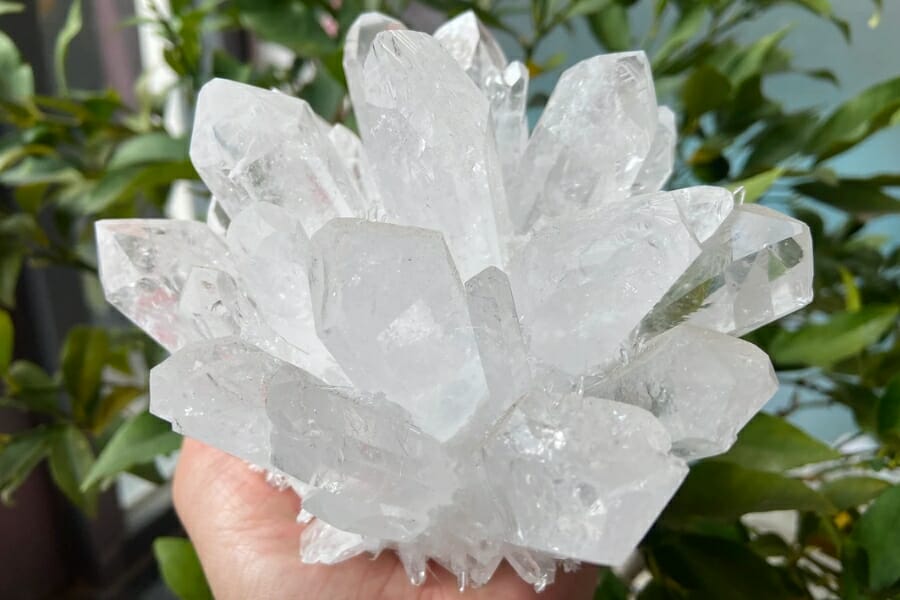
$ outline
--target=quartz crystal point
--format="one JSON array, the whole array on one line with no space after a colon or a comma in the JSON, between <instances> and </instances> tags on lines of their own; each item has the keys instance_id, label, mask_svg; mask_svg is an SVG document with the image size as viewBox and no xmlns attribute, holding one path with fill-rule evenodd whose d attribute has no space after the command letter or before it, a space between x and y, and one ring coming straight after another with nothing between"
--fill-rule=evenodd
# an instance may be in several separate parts
<instances>
[{"instance_id":1,"label":"quartz crystal point","mask_svg":"<svg viewBox=\"0 0 900 600\"><path fill-rule=\"evenodd\" d=\"M538 591L553 583L558 567L584 561L614 565L624 562L679 486L690 460L726 451L740 429L775 391L777 382L766 354L736 337L804 306L812 296L811 233L803 223L759 205L737 205L731 192L709 185L661 192L672 171L676 144L676 115L657 104L647 58L640 52L603 55L578 63L563 74L530 138L524 120L528 75L521 63L508 63L491 33L468 12L427 36L381 14L362 15L347 31L344 64L360 137L343 125L330 125L296 97L222 80L213 80L200 92L190 156L213 195L206 224L166 220L101 220L96 228L101 279L108 301L174 354L151 372L151 410L178 430L252 462L302 497L300 557L306 563L333 564L364 553L395 552L413 585L422 583L437 564L453 572L461 588L486 584L503 560Z\"/></svg>"}]
</instances>

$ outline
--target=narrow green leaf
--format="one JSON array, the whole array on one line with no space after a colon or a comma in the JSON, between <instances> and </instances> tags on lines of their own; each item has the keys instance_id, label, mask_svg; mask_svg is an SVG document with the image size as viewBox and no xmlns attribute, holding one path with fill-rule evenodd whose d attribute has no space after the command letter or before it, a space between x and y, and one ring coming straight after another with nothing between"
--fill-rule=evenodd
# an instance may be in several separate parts
<instances>
[{"instance_id":1,"label":"narrow green leaf","mask_svg":"<svg viewBox=\"0 0 900 600\"><path fill-rule=\"evenodd\" d=\"M153 461L157 456L169 454L180 447L181 437L172 431L168 423L146 412L140 414L125 422L116 432L104 448L82 484L82 489L110 480L120 473L138 465Z\"/></svg>"},{"instance_id":2,"label":"narrow green leaf","mask_svg":"<svg viewBox=\"0 0 900 600\"><path fill-rule=\"evenodd\" d=\"M0 255L0 305L11 307L15 306L15 295L19 277L24 261L24 253L21 251L8 251Z\"/></svg>"},{"instance_id":3,"label":"narrow green leaf","mask_svg":"<svg viewBox=\"0 0 900 600\"><path fill-rule=\"evenodd\" d=\"M812 111L804 111L791 114L774 115L764 121L762 130L751 138L748 144L750 154L744 167L744 173L745 177L776 166L786 159L800 152L807 142L818 122L818 116Z\"/></svg>"},{"instance_id":4,"label":"narrow green leaf","mask_svg":"<svg viewBox=\"0 0 900 600\"><path fill-rule=\"evenodd\" d=\"M845 310L852 313L860 310L862 306L862 301L859 288L852 273L845 267L841 265L838 268L844 289L845 303Z\"/></svg>"},{"instance_id":5,"label":"narrow green leaf","mask_svg":"<svg viewBox=\"0 0 900 600\"><path fill-rule=\"evenodd\" d=\"M724 75L708 65L702 65L692 71L684 83L681 90L681 99L688 117L694 118L725 105L731 97L732 87L728 78Z\"/></svg>"},{"instance_id":6,"label":"narrow green leaf","mask_svg":"<svg viewBox=\"0 0 900 600\"><path fill-rule=\"evenodd\" d=\"M162 537L154 541L153 548L162 578L171 591L181 600L212 600L213 596L207 582L198 557L190 541L184 538Z\"/></svg>"},{"instance_id":7,"label":"narrow green leaf","mask_svg":"<svg viewBox=\"0 0 900 600\"><path fill-rule=\"evenodd\" d=\"M900 524L900 485L895 485L880 495L862 516L853 531L853 538L866 553L868 558L868 585L875 590L882 590L900 580L900 535L898 535L898 524Z\"/></svg>"},{"instance_id":8,"label":"narrow green leaf","mask_svg":"<svg viewBox=\"0 0 900 600\"><path fill-rule=\"evenodd\" d=\"M737 56L725 71L736 88L744 81L763 72L767 61L778 46L793 26L789 25L773 33L764 36L748 46Z\"/></svg>"},{"instance_id":9,"label":"narrow green leaf","mask_svg":"<svg viewBox=\"0 0 900 600\"><path fill-rule=\"evenodd\" d=\"M67 83L66 70L66 59L69 46L73 40L81 30L82 26L82 13L81 0L74 0L71 5L65 22L56 39L54 51L54 64L57 87L57 90L60 95L67 96L69 92Z\"/></svg>"},{"instance_id":10,"label":"narrow green leaf","mask_svg":"<svg viewBox=\"0 0 900 600\"><path fill-rule=\"evenodd\" d=\"M4 310L0 310L0 374L4 373L11 363L14 347L14 327L9 313Z\"/></svg>"},{"instance_id":11,"label":"narrow green leaf","mask_svg":"<svg viewBox=\"0 0 900 600\"><path fill-rule=\"evenodd\" d=\"M324 31L319 22L313 5L289 0L274 0L263 2L256 0L236 0L238 14L242 25L265 40L279 43L286 46L302 57L318 57L335 51L337 47L337 40L330 38Z\"/></svg>"},{"instance_id":12,"label":"narrow green leaf","mask_svg":"<svg viewBox=\"0 0 900 600\"><path fill-rule=\"evenodd\" d=\"M51 475L55 483L71 502L83 510L90 516L96 513L97 489L93 488L82 492L80 485L94 461L94 454L89 441L80 430L73 426L63 428L54 439L49 453L49 464Z\"/></svg>"},{"instance_id":13,"label":"narrow green leaf","mask_svg":"<svg viewBox=\"0 0 900 600\"><path fill-rule=\"evenodd\" d=\"M744 188L744 201L750 203L755 202L763 196L785 172L785 169L781 167L776 167L758 174L746 179L728 185L729 190L734 191L741 187Z\"/></svg>"},{"instance_id":14,"label":"narrow green leaf","mask_svg":"<svg viewBox=\"0 0 900 600\"><path fill-rule=\"evenodd\" d=\"M23 11L25 7L22 3L18 2L2 1L0 4L0 15L8 14L13 13L19 13Z\"/></svg>"},{"instance_id":15,"label":"narrow green leaf","mask_svg":"<svg viewBox=\"0 0 900 600\"><path fill-rule=\"evenodd\" d=\"M885 437L890 436L895 437L900 441L900 374L893 377L886 387L878 402L877 425L879 435Z\"/></svg>"},{"instance_id":16,"label":"narrow green leaf","mask_svg":"<svg viewBox=\"0 0 900 600\"><path fill-rule=\"evenodd\" d=\"M845 510L859 507L871 501L892 485L888 482L878 478L862 476L848 476L826 482L819 490L825 496L840 510Z\"/></svg>"},{"instance_id":17,"label":"narrow green leaf","mask_svg":"<svg viewBox=\"0 0 900 600\"><path fill-rule=\"evenodd\" d=\"M9 443L4 446L0 446L0 500L5 504L11 503L13 494L25 481L31 472L49 452L51 442L57 430L53 428L36 428L25 432L14 435Z\"/></svg>"},{"instance_id":18,"label":"narrow green leaf","mask_svg":"<svg viewBox=\"0 0 900 600\"><path fill-rule=\"evenodd\" d=\"M28 156L9 169L0 174L0 182L13 187L17 186L47 183L70 183L82 178L77 170L57 156Z\"/></svg>"},{"instance_id":19,"label":"narrow green leaf","mask_svg":"<svg viewBox=\"0 0 900 600\"><path fill-rule=\"evenodd\" d=\"M735 443L727 453L716 457L716 461L723 461L737 464L743 467L768 471L781 472L803 465L837 459L842 455L837 451L781 418L764 413L759 413L741 430Z\"/></svg>"},{"instance_id":20,"label":"narrow green leaf","mask_svg":"<svg viewBox=\"0 0 900 600\"><path fill-rule=\"evenodd\" d=\"M188 153L188 141L186 137L174 138L165 132L151 132L129 138L118 147L107 165L107 170L114 170L136 165L161 162L183 162L189 160Z\"/></svg>"},{"instance_id":21,"label":"narrow green leaf","mask_svg":"<svg viewBox=\"0 0 900 600\"><path fill-rule=\"evenodd\" d=\"M891 125L891 119L900 107L900 77L876 84L840 106L818 129L808 144L808 151L823 160L840 153L857 144L881 129Z\"/></svg>"},{"instance_id":22,"label":"narrow green leaf","mask_svg":"<svg viewBox=\"0 0 900 600\"><path fill-rule=\"evenodd\" d=\"M662 73L664 64L669 60L671 56L684 47L701 29L707 20L707 7L700 3L692 3L688 9L682 12L675 26L666 38L666 41L653 56L652 63L654 73Z\"/></svg>"},{"instance_id":23,"label":"narrow green leaf","mask_svg":"<svg viewBox=\"0 0 900 600\"><path fill-rule=\"evenodd\" d=\"M181 161L139 165L133 165L107 172L90 192L72 203L74 208L85 214L95 214L103 211L120 202L133 198L136 194L167 185L181 179L196 179L197 175L190 161Z\"/></svg>"},{"instance_id":24,"label":"narrow green leaf","mask_svg":"<svg viewBox=\"0 0 900 600\"><path fill-rule=\"evenodd\" d=\"M566 12L565 18L566 20L585 15L590 15L608 7L613 0L576 0L570 4Z\"/></svg>"},{"instance_id":25,"label":"narrow green leaf","mask_svg":"<svg viewBox=\"0 0 900 600\"><path fill-rule=\"evenodd\" d=\"M734 519L748 513L778 510L793 510L829 513L835 509L826 498L800 481L772 472L748 469L733 463L713 461L706 461L694 465L679 490L666 508L663 518L668 524L694 518L709 518Z\"/></svg>"},{"instance_id":26,"label":"narrow green leaf","mask_svg":"<svg viewBox=\"0 0 900 600\"><path fill-rule=\"evenodd\" d=\"M0 100L22 104L26 104L34 93L34 81L32 69L29 65L23 63L17 48L11 39L4 33L0 31Z\"/></svg>"},{"instance_id":27,"label":"narrow green leaf","mask_svg":"<svg viewBox=\"0 0 900 600\"><path fill-rule=\"evenodd\" d=\"M596 38L608 52L613 52L623 51L632 49L633 45L627 11L623 5L618 3L612 3L591 15L588 20L591 30Z\"/></svg>"},{"instance_id":28,"label":"narrow green leaf","mask_svg":"<svg viewBox=\"0 0 900 600\"><path fill-rule=\"evenodd\" d=\"M896 325L899 308L895 306L867 306L856 312L850 313L834 313L827 322L806 325L795 331L780 331L769 347L769 353L777 364L787 366L802 365L828 367L844 359L855 355L876 342L887 332Z\"/></svg>"},{"instance_id":29,"label":"narrow green leaf","mask_svg":"<svg viewBox=\"0 0 900 600\"><path fill-rule=\"evenodd\" d=\"M42 368L35 364L24 360L17 360L10 365L7 374L7 382L10 393L15 397L19 404L29 410L54 415L59 414L59 395L60 387Z\"/></svg>"},{"instance_id":30,"label":"narrow green leaf","mask_svg":"<svg viewBox=\"0 0 900 600\"><path fill-rule=\"evenodd\" d=\"M794 185L793 189L799 193L834 207L854 214L873 217L888 214L900 213L900 199L886 192L878 180L846 178L832 183L824 181L812 181Z\"/></svg>"},{"instance_id":31,"label":"narrow green leaf","mask_svg":"<svg viewBox=\"0 0 900 600\"><path fill-rule=\"evenodd\" d=\"M138 398L146 393L146 390L136 387L124 386L114 388L100 398L96 408L91 417L91 422L90 427L96 434L104 431L111 421Z\"/></svg>"},{"instance_id":32,"label":"narrow green leaf","mask_svg":"<svg viewBox=\"0 0 900 600\"><path fill-rule=\"evenodd\" d=\"M73 414L77 423L84 425L89 424L100 391L102 370L105 365L109 351L109 336L104 329L82 326L76 326L69 332L64 343L61 359L64 384L71 397Z\"/></svg>"}]
</instances>

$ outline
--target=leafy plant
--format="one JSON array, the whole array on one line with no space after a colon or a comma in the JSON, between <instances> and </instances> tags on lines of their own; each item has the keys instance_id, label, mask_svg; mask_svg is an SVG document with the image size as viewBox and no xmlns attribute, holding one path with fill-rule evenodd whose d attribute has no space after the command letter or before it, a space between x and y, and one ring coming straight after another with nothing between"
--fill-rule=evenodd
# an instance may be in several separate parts
<instances>
[{"instance_id":1,"label":"leafy plant","mask_svg":"<svg viewBox=\"0 0 900 600\"><path fill-rule=\"evenodd\" d=\"M784 72L839 85L833 72L799 70L785 46L790 27L746 43L737 35L743 24L779 6L794 6L833 24L836 38L850 40L850 26L837 17L829 0L427 0L423 2L448 17L469 9L513 44L535 78L557 75L566 57L557 54L541 61L549 35L583 22L604 51L644 48L652 59L659 97L679 114L679 155L672 187L709 183L744 188L745 202L776 202L810 224L815 246L816 298L807 309L749 336L771 355L792 399L776 414L760 414L744 429L730 452L694 464L686 481L641 546L638 558L623 570L603 572L595 598L803 598L817 591L847 598L888 598L900 595L900 486L896 485L900 447L900 250L893 241L867 234L876 219L900 212L900 172L863 177L837 172L832 161L900 121L900 77L874 85L828 113L817 109L789 110L766 94L765 81ZM162 126L161 100L139 90L137 107L126 106L114 92L72 90L65 79L66 48L81 27L80 3L75 1L57 40L55 56L57 91L52 97L35 93L31 71L7 36L0 34L0 119L9 126L0 143L0 181L12 189L12 200L0 206L0 303L12 309L21 266L63 265L96 277L91 224L98 218L159 215L172 182L197 177L187 157L187 140L170 135ZM158 348L138 332L79 326L69 333L56 374L13 357L14 330L8 314L0 311L0 404L42 415L41 425L24 432L0 435L0 495L7 502L37 463L47 459L55 482L72 501L90 513L98 490L124 471L159 481L152 459L177 448L177 437L162 423L140 409L146 390L146 369L162 358ZM165 58L177 76L173 89L191 104L199 87L213 75L283 90L307 100L323 117L353 125L341 65L342 36L359 11L373 8L400 15L406 2L283 0L171 0L171 14L158 11L147 21L167 42ZM788 422L795 413L826 405L843 405L853 412L857 429L841 445L826 445ZM188 543L162 539L155 547L165 579L183 597L208 597ZM258 40L282 44L294 54L288 66L257 65L220 48L207 48L208 32L242 30ZM767 530L753 514L789 510L797 523L794 533ZM639 32L634 14L649 7L653 22ZM870 25L877 26L881 3L875 1ZM840 219L822 217L824 207L839 210ZM0 12L16 10L16 3L2 2ZM855 446L846 442L863 437L871 443ZM540 105L547 97L535 93L531 105Z\"/></svg>"}]
</instances>

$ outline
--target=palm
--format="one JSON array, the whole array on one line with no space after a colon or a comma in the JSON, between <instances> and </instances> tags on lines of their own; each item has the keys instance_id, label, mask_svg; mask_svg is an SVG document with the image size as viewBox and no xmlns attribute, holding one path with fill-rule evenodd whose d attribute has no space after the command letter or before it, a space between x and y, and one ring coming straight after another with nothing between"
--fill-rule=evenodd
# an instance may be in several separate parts
<instances>
[{"instance_id":1,"label":"palm","mask_svg":"<svg viewBox=\"0 0 900 600\"><path fill-rule=\"evenodd\" d=\"M298 540L303 527L295 521L300 505L300 499L290 491L280 492L265 483L260 475L251 471L242 461L196 441L185 439L174 482L175 506L197 550L216 597L223 600L236 599L315 598L418 599L459 598L455 577L436 566L424 586L412 587L399 561L388 551L375 559L361 556L335 566L305 565L298 559ZM500 599L527 599L539 596L504 563L488 586L468 593L464 597ZM594 569L586 568L572 574L560 574L557 583L540 595L541 600L590 597L596 577Z\"/></svg>"}]
</instances>

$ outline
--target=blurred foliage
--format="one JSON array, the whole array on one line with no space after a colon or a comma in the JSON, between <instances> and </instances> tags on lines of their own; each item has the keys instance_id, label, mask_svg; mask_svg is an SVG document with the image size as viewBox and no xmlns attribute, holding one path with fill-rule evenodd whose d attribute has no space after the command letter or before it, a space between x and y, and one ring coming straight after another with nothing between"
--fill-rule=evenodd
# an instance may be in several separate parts
<instances>
[{"instance_id":1,"label":"blurred foliage","mask_svg":"<svg viewBox=\"0 0 900 600\"><path fill-rule=\"evenodd\" d=\"M833 24L836 40L850 41L850 27L835 14L830 0L426 0L421 3L449 18L468 9L517 46L533 77L557 76L564 54L541 59L549 37L583 23L603 51L644 48L652 60L659 97L680 115L679 156L671 187L708 183L745 188L745 201L773 202L810 224L815 243L816 297L808 308L747 337L768 351L792 397L777 415L760 414L744 429L730 452L694 464L686 481L642 544L639 561L620 572L604 571L595 598L808 598L814 594L847 598L891 598L900 596L900 486L896 485L900 447L900 253L895 240L870 235L867 225L900 211L900 172L863 177L840 174L831 162L885 128L900 124L900 77L877 84L826 113L816 108L790 111L765 93L768 78L788 74L840 85L833 72L798 69L786 45L790 26L747 43L737 34L743 25L777 7L793 5ZM6 124L0 143L0 180L12 193L0 207L0 304L12 309L22 266L62 265L81 271L89 281L96 275L92 225L98 218L160 215L172 183L197 177L187 157L187 139L169 134L162 123L163 101L138 84L136 105L126 105L114 91L71 90L65 72L68 45L81 29L80 3L75 1L56 41L56 94L35 94L32 72L8 37L0 33L0 120ZM99 491L123 471L159 482L153 459L176 449L179 440L166 424L140 410L146 394L147 368L161 360L161 350L139 332L84 326L70 331L55 374L14 357L14 331L10 315L0 310L0 405L40 415L34 429L0 436L0 496L9 503L29 472L44 460L61 492L90 514ZM200 85L217 75L280 90L305 99L324 117L353 124L341 67L342 36L359 11L377 9L400 16L407 2L287 0L171 0L171 12L158 11L141 23L157 29L166 41L165 59L178 77L166 93L180 95L190 106ZM160 539L155 548L165 580L184 598L209 594L189 543ZM853 413L858 430L836 447L818 441L785 420L799 411L840 404ZM246 60L211 42L215 33L236 31L289 49L289 64L274 66ZM769 531L747 514L789 510L797 524L794 533ZM635 12L650 8L653 20L646 32L635 30ZM880 2L874 1L870 26L879 24ZM0 2L0 14L20 9L15 2ZM547 97L535 93L531 105L541 105Z\"/></svg>"}]
</instances>

